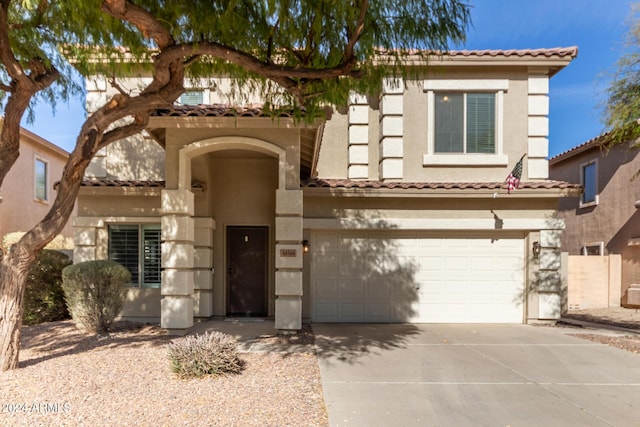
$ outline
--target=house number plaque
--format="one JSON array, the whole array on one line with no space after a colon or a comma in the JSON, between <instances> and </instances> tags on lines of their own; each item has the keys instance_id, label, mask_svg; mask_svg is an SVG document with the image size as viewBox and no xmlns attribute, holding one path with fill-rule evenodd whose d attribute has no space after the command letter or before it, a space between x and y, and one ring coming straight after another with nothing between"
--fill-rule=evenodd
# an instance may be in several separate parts
<instances>
[{"instance_id":1,"label":"house number plaque","mask_svg":"<svg viewBox=\"0 0 640 427\"><path fill-rule=\"evenodd\" d=\"M283 257L296 257L297 255L297 250L295 249L280 249L280 256Z\"/></svg>"}]
</instances>

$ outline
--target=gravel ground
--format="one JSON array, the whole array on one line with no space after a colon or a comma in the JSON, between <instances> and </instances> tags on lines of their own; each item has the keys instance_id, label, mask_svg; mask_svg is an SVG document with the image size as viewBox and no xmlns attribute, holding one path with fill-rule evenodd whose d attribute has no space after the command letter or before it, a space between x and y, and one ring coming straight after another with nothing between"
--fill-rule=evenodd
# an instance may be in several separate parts
<instances>
[{"instance_id":1,"label":"gravel ground","mask_svg":"<svg viewBox=\"0 0 640 427\"><path fill-rule=\"evenodd\" d=\"M317 359L313 351L293 353L273 352L241 353L246 367L242 374L195 380L179 380L171 373L166 355L166 345L172 339L157 327L120 321L109 337L97 337L78 331L70 320L22 328L21 369L0 374L0 426L119 426L130 425L151 426L200 425L223 426L327 426L329 421L323 399ZM564 317L640 330L640 310L617 308L573 311ZM598 332L593 329L572 327L571 335L640 354L640 333L612 332ZM307 327L300 334L287 336L267 335L258 337L258 341L276 348L296 344L313 344L313 332Z\"/></svg>"},{"instance_id":2,"label":"gravel ground","mask_svg":"<svg viewBox=\"0 0 640 427\"><path fill-rule=\"evenodd\" d=\"M628 329L638 331L637 333L628 333L624 331L609 332L593 334L590 328L579 328L580 332L571 335L584 339L629 351L635 353L640 353L640 310L636 309L630 309L619 307L606 308L570 311L562 318L577 320L610 326L614 326ZM562 327L570 327L570 326L558 324Z\"/></svg>"},{"instance_id":3,"label":"gravel ground","mask_svg":"<svg viewBox=\"0 0 640 427\"><path fill-rule=\"evenodd\" d=\"M166 345L171 339L157 327L123 323L108 337L98 338L78 331L69 320L23 328L23 345L21 353L21 369L0 373L0 426L114 426L137 425L143 426L208 425L235 426L291 426L295 425L326 426L328 421L323 399L317 359L313 353L241 353L246 365L242 374L195 380L179 380L171 373L166 355ZM278 337L264 337L276 341Z\"/></svg>"}]
</instances>

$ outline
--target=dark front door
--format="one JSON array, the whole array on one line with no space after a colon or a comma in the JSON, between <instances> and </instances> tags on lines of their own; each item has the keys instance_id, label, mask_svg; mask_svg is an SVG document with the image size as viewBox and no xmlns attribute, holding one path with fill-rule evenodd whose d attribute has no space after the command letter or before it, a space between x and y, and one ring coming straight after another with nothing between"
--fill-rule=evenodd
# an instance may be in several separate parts
<instances>
[{"instance_id":1,"label":"dark front door","mask_svg":"<svg viewBox=\"0 0 640 427\"><path fill-rule=\"evenodd\" d=\"M231 226L227 228L227 259L228 315L245 316L265 316L267 312L267 263L268 231L267 227Z\"/></svg>"}]
</instances>

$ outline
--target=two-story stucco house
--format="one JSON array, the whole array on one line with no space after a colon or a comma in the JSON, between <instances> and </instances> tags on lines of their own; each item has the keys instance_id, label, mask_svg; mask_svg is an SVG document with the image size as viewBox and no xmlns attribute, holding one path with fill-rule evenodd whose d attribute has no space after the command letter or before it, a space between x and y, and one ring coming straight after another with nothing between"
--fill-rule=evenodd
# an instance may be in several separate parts
<instances>
[{"instance_id":1,"label":"two-story stucco house","mask_svg":"<svg viewBox=\"0 0 640 427\"><path fill-rule=\"evenodd\" d=\"M604 147L607 141L607 133L585 142L550 159L550 174L553 178L566 181L580 183L585 190L578 196L561 199L558 210L559 217L565 221L566 229L562 236L562 250L572 255L599 256L619 254L621 258L620 275L620 289L616 289L616 295L621 296L619 303L625 306L640 306L640 190L635 179L640 167L640 151L633 142L617 145L609 149Z\"/></svg>"},{"instance_id":2,"label":"two-story stucco house","mask_svg":"<svg viewBox=\"0 0 640 427\"><path fill-rule=\"evenodd\" d=\"M49 210L55 197L54 183L60 176L69 156L68 152L29 130L20 128L20 155L16 162L7 175L0 190L0 245L5 234L28 231L41 221ZM66 238L71 238L74 234L70 221L60 235Z\"/></svg>"},{"instance_id":3,"label":"two-story stucco house","mask_svg":"<svg viewBox=\"0 0 640 427\"><path fill-rule=\"evenodd\" d=\"M229 82L213 78L204 87L191 87L176 107L155 111L145 135L111 145L93 161L78 200L79 215L75 222L75 261L103 258L118 260L133 271L133 280L123 317L161 321L162 326L177 333L191 326L195 319L216 316L274 316L276 329L298 330L303 320L317 322L492 322L519 323L560 317L562 298L558 235L564 224L555 218L558 200L573 185L548 179L549 80L576 57L576 47L532 50L486 51L459 51L433 57L420 79L383 82L381 93L352 95L349 105L336 107L326 119L305 125L284 113L276 118L266 117L260 108L229 107L221 93ZM106 79L95 75L87 80L89 109L104 102L113 92ZM520 188L507 194L505 179L525 152ZM135 90L136 79L122 79L120 86Z\"/></svg>"}]
</instances>

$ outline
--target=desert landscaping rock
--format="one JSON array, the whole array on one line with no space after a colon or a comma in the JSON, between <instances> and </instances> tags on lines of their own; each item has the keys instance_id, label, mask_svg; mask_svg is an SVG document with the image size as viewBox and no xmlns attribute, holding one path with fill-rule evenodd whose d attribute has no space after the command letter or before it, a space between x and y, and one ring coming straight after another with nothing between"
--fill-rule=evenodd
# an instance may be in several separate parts
<instances>
[{"instance_id":1,"label":"desert landscaping rock","mask_svg":"<svg viewBox=\"0 0 640 427\"><path fill-rule=\"evenodd\" d=\"M179 380L171 373L165 346L171 339L157 327L121 323L109 337L95 337L78 331L69 320L23 328L23 346L20 369L0 374L0 425L5 426L114 426L137 425L141 426L206 425L235 426L291 426L295 425L328 426L316 356L309 353L241 353L247 367L241 374L195 380Z\"/></svg>"}]
</instances>

